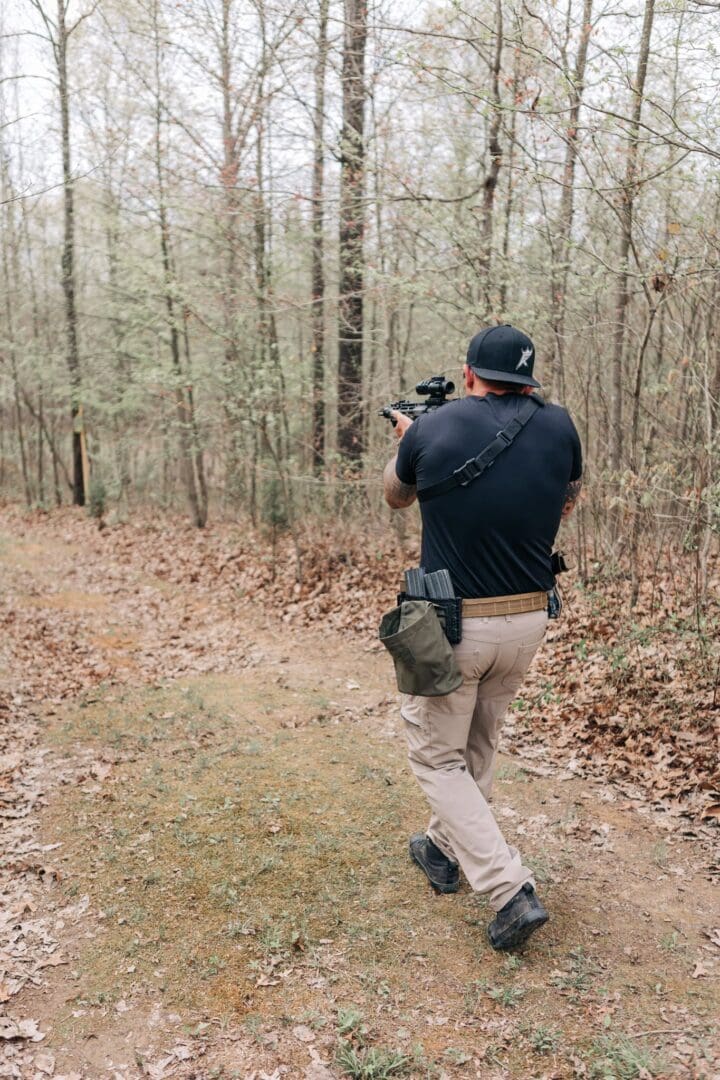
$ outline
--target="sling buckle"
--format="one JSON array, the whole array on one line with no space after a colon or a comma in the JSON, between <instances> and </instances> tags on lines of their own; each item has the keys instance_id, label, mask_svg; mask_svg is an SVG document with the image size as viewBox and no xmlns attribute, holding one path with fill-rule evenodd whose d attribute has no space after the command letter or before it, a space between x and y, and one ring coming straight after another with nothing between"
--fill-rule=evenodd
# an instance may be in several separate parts
<instances>
[{"instance_id":1,"label":"sling buckle","mask_svg":"<svg viewBox=\"0 0 720 1080\"><path fill-rule=\"evenodd\" d=\"M461 486L466 486L475 479L478 473L478 469L475 459L469 459L460 467L453 471L453 476L457 478L457 483Z\"/></svg>"}]
</instances>

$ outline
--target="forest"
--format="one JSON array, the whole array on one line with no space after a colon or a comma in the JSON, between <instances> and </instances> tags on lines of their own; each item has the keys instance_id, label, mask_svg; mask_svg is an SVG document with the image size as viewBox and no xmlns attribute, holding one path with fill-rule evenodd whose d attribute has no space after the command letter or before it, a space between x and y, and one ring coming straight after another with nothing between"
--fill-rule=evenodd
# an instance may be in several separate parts
<instances>
[{"instance_id":1,"label":"forest","mask_svg":"<svg viewBox=\"0 0 720 1080\"><path fill-rule=\"evenodd\" d=\"M341 1080L517 1080L717 1080L720 1063L720 936L717 895L720 806L720 9L714 0L8 0L0 6L0 1001L0 1076L37 1080ZM504 720L492 806L504 833L522 848L550 910L550 925L519 953L494 953L483 934L491 912L464 880L456 896L435 895L407 857L407 837L425 820L426 805L408 767L391 664L377 639L379 618L394 603L402 571L419 560L420 514L387 507L382 473L397 444L383 409L435 374L462 386L467 343L481 329L510 323L532 337L543 398L568 409L582 441L583 491L558 536L571 568L559 581L564 604Z\"/></svg>"},{"instance_id":2,"label":"forest","mask_svg":"<svg viewBox=\"0 0 720 1080\"><path fill-rule=\"evenodd\" d=\"M569 407L583 438L588 494L576 525L583 553L629 560L660 537L659 550L696 551L703 595L718 521L717 463L720 365L716 317L718 272L717 16L713 4L506 4L350 5L291 3L124 3L68 8L34 0L6 8L2 36L0 99L3 274L0 491L34 506L89 503L125 514L140 506L187 507L195 524L242 515L283 526L338 511L377 517L381 502L374 479L388 450L387 423L377 412L433 372L457 377L470 336L483 325L510 321L533 335L545 395Z\"/></svg>"}]
</instances>

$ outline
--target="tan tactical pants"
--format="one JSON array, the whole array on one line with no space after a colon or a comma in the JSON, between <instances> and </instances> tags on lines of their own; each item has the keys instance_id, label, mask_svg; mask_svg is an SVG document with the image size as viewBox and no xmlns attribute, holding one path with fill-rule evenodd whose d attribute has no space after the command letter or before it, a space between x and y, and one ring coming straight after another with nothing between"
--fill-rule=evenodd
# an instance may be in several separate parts
<instances>
[{"instance_id":1,"label":"tan tactical pants","mask_svg":"<svg viewBox=\"0 0 720 1080\"><path fill-rule=\"evenodd\" d=\"M447 696L434 698L403 695L401 712L405 722L411 767L433 810L426 835L452 860L459 863L473 890L487 895L492 908L497 911L528 881L534 884L532 873L522 862L519 852L505 841L488 805L501 720L510 702L514 698L545 633L547 614L543 611L512 615L463 619L462 642L453 648L464 682L457 690Z\"/></svg>"}]
</instances>

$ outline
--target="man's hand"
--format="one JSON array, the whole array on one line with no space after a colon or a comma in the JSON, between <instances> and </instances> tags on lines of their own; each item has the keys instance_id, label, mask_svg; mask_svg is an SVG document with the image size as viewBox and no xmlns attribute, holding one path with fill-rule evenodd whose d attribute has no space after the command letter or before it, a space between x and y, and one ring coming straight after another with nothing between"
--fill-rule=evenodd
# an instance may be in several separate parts
<instances>
[{"instance_id":1,"label":"man's hand","mask_svg":"<svg viewBox=\"0 0 720 1080\"><path fill-rule=\"evenodd\" d=\"M403 413L396 410L391 410L391 416L395 422L394 432L399 442L401 440L405 432L412 426L413 420Z\"/></svg>"}]
</instances>

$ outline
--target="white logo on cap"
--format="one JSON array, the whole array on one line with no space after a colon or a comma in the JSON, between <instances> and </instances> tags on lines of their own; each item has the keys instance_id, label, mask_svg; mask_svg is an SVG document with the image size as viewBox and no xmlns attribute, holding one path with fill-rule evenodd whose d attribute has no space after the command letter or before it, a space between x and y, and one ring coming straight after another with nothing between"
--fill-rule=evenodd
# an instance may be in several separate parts
<instances>
[{"instance_id":1,"label":"white logo on cap","mask_svg":"<svg viewBox=\"0 0 720 1080\"><path fill-rule=\"evenodd\" d=\"M522 367L527 367L529 359L533 356L533 347L528 347L521 350L521 356L519 361L516 367L516 371Z\"/></svg>"}]
</instances>

